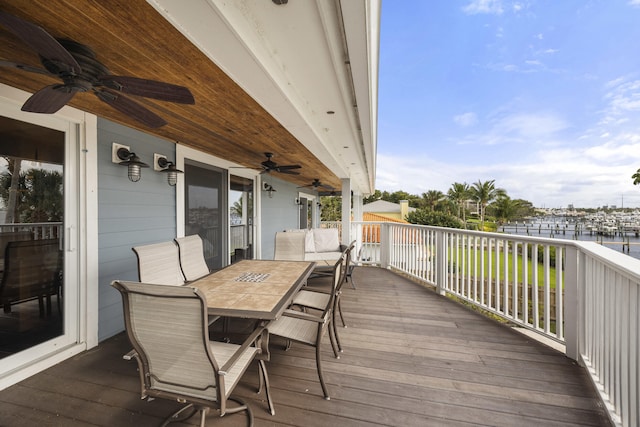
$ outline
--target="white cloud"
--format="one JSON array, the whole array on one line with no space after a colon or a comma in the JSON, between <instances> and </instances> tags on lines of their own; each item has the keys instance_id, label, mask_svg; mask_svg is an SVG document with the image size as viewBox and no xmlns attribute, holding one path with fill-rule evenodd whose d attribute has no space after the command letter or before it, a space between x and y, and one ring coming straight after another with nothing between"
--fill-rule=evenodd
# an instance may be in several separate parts
<instances>
[{"instance_id":1,"label":"white cloud","mask_svg":"<svg viewBox=\"0 0 640 427\"><path fill-rule=\"evenodd\" d=\"M453 117L454 122L463 127L469 127L474 125L478 122L477 115L472 112L469 112L462 114Z\"/></svg>"},{"instance_id":2,"label":"white cloud","mask_svg":"<svg viewBox=\"0 0 640 427\"><path fill-rule=\"evenodd\" d=\"M499 15L503 13L503 8L501 0L473 0L466 6L462 8L463 12L471 15L478 14L494 14Z\"/></svg>"},{"instance_id":3,"label":"white cloud","mask_svg":"<svg viewBox=\"0 0 640 427\"><path fill-rule=\"evenodd\" d=\"M629 0L628 3L630 5L634 7L640 7L640 0Z\"/></svg>"}]
</instances>

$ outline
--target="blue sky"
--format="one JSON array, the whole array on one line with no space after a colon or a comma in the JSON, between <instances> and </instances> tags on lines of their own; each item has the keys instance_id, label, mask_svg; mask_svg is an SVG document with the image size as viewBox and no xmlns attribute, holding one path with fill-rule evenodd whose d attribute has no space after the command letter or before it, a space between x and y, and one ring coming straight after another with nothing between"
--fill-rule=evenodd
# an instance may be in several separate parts
<instances>
[{"instance_id":1,"label":"blue sky","mask_svg":"<svg viewBox=\"0 0 640 427\"><path fill-rule=\"evenodd\" d=\"M640 166L640 0L382 0L379 79L377 189L391 191L401 190L418 195L429 190L447 191L453 183L493 180L513 198L527 199L539 207L597 207L605 205L640 207L640 186L633 186L631 176Z\"/></svg>"}]
</instances>

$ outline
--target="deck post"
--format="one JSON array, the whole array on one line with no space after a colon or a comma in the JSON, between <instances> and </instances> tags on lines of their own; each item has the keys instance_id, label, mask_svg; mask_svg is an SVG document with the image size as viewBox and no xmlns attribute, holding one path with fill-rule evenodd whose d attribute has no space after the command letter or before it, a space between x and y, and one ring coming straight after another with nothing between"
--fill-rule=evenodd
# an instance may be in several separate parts
<instances>
[{"instance_id":1,"label":"deck post","mask_svg":"<svg viewBox=\"0 0 640 427\"><path fill-rule=\"evenodd\" d=\"M393 243L391 240L390 231L390 224L383 221L380 225L380 264L382 268L389 268L390 264L390 257L391 247Z\"/></svg>"},{"instance_id":2,"label":"deck post","mask_svg":"<svg viewBox=\"0 0 640 427\"><path fill-rule=\"evenodd\" d=\"M435 266L436 272L435 276L436 288L436 292L441 295L445 295L447 276L446 274L447 270L447 260L446 237L444 230L438 230L435 232L436 248L436 261Z\"/></svg>"},{"instance_id":3,"label":"deck post","mask_svg":"<svg viewBox=\"0 0 640 427\"><path fill-rule=\"evenodd\" d=\"M585 282L581 278L581 273L583 276L584 262L580 262L581 252L574 246L566 247L566 260L564 284L564 336L566 349L565 350L567 357L580 362L580 351L579 340L582 321L582 312L581 293L579 289L580 284Z\"/></svg>"}]
</instances>

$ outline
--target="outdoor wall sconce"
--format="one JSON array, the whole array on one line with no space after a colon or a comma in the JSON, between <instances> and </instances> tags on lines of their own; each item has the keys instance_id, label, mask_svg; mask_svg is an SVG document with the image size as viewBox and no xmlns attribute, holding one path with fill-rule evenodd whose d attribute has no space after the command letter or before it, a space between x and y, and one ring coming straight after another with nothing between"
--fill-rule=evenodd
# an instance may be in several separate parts
<instances>
[{"instance_id":1,"label":"outdoor wall sconce","mask_svg":"<svg viewBox=\"0 0 640 427\"><path fill-rule=\"evenodd\" d=\"M128 179L133 182L138 182L141 177L141 168L150 167L146 163L142 162L138 156L133 152L130 151L130 147L114 143L112 145L112 162L116 163L123 166L127 166L128 170Z\"/></svg>"},{"instance_id":2,"label":"outdoor wall sconce","mask_svg":"<svg viewBox=\"0 0 640 427\"><path fill-rule=\"evenodd\" d=\"M170 186L175 186L177 183L177 175L184 172L176 168L175 163L168 160L165 156L154 153L154 170L162 172L167 173L167 181Z\"/></svg>"},{"instance_id":3,"label":"outdoor wall sconce","mask_svg":"<svg viewBox=\"0 0 640 427\"><path fill-rule=\"evenodd\" d=\"M301 203L300 198L296 198L295 197L294 202L296 205L301 205Z\"/></svg>"},{"instance_id":4,"label":"outdoor wall sconce","mask_svg":"<svg viewBox=\"0 0 640 427\"><path fill-rule=\"evenodd\" d=\"M272 198L272 193L277 191L271 186L271 185L265 182L263 185L264 191L268 192L269 199L270 198Z\"/></svg>"}]
</instances>

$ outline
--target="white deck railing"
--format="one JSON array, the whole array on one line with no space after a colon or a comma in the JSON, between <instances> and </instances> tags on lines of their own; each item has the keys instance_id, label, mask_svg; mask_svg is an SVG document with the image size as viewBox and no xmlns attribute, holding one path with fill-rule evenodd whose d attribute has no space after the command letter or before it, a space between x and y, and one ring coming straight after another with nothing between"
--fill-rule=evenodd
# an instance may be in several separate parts
<instances>
[{"instance_id":1,"label":"white deck railing","mask_svg":"<svg viewBox=\"0 0 640 427\"><path fill-rule=\"evenodd\" d=\"M362 265L370 264L399 271L435 288L441 294L449 294L522 327L565 345L566 354L586 367L614 423L621 426L640 426L640 313L640 261L592 242L541 238L392 223L353 222L350 237L357 240L357 262ZM325 226L338 227L337 222Z\"/></svg>"},{"instance_id":2,"label":"white deck railing","mask_svg":"<svg viewBox=\"0 0 640 427\"><path fill-rule=\"evenodd\" d=\"M58 238L62 236L62 222L45 222L43 223L22 223L0 224L0 233L27 231L31 232L34 240L49 239Z\"/></svg>"}]
</instances>

